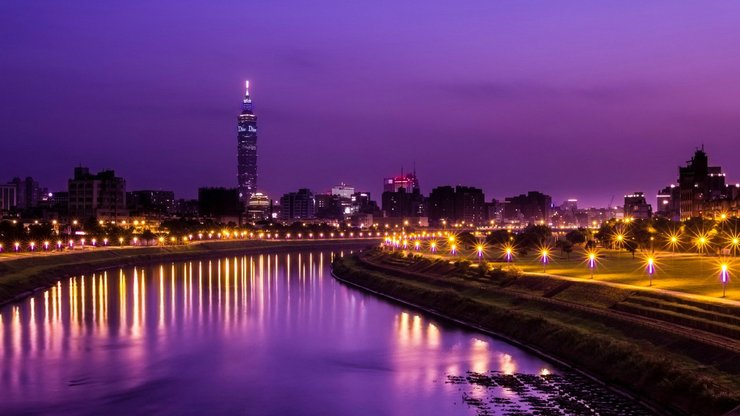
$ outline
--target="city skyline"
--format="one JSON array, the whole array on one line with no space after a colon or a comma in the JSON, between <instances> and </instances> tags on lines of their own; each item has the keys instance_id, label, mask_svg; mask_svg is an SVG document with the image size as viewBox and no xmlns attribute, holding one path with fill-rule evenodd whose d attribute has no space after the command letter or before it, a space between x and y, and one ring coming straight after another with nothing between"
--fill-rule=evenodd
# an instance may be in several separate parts
<instances>
[{"instance_id":1,"label":"city skyline","mask_svg":"<svg viewBox=\"0 0 740 416\"><path fill-rule=\"evenodd\" d=\"M328 3L307 9L299 5L212 5L203 9L165 5L90 5L81 17L75 7L18 2L3 6L13 11L0 17L7 35L2 44L3 137L6 157L0 169L0 178L32 175L52 190L63 188L71 164L114 170L127 179L131 188L173 189L179 197L194 197L198 186L234 186L233 129L236 91L246 77L254 82L260 105L260 189L273 196L306 186L318 191L344 181L379 196L382 177L416 166L426 193L436 186L461 184L483 188L487 196L501 198L535 189L550 194L557 201L576 198L585 206L603 206L633 191L644 191L653 204L655 191L676 180L678 167L703 143L715 164L726 167L730 183L739 180L732 156L740 152L734 108L740 62L735 58L734 5L651 5L612 7L602 5L546 6L470 4L465 8L428 3L422 20L412 19L420 11L415 5L387 5L387 10ZM255 37L241 39L245 14ZM169 33L158 31L161 22L168 22ZM133 34L125 29L135 25L141 29ZM35 31L40 24L56 30ZM47 123L38 123L40 108Z\"/></svg>"}]
</instances>

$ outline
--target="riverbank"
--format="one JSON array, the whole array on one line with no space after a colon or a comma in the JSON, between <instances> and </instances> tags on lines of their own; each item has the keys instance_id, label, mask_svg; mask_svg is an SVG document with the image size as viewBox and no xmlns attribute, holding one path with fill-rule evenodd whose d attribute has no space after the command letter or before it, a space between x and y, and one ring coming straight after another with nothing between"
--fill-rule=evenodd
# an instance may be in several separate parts
<instances>
[{"instance_id":1,"label":"riverbank","mask_svg":"<svg viewBox=\"0 0 740 416\"><path fill-rule=\"evenodd\" d=\"M115 267L144 264L153 262L190 260L214 255L237 254L247 254L267 251L274 252L307 248L325 249L360 248L372 245L376 240L315 240L273 241L267 240L223 241L173 246L165 246L137 247L80 252L58 255L26 257L0 262L0 306L22 299L37 290L46 288L67 277L92 273Z\"/></svg>"},{"instance_id":2,"label":"riverbank","mask_svg":"<svg viewBox=\"0 0 740 416\"><path fill-rule=\"evenodd\" d=\"M740 369L737 338L715 332L734 331L734 327L726 322L713 322L719 326L705 331L682 327L669 321L661 321L659 316L641 318L639 314L610 309L630 295L611 288L560 282L556 284L544 277L514 277L502 271L483 273L466 265L452 265L448 263L366 252L361 256L348 256L334 263L334 273L344 280L514 340L555 357L608 383L629 391L660 405L670 413L700 415L721 415L740 405ZM712 319L729 314L727 320L732 320L738 311L716 311Z\"/></svg>"}]
</instances>

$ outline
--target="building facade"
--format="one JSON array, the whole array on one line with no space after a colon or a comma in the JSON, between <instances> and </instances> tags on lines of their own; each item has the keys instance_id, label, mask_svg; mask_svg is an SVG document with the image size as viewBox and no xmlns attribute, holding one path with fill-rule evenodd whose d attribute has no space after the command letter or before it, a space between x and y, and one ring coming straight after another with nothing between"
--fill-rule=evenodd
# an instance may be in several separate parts
<instances>
[{"instance_id":1,"label":"building facade","mask_svg":"<svg viewBox=\"0 0 740 416\"><path fill-rule=\"evenodd\" d=\"M383 189L384 192L397 192L401 189L405 189L406 193L411 193L415 189L420 189L419 182L417 177L415 173L407 173L407 174L388 178L384 178L384 182Z\"/></svg>"},{"instance_id":2,"label":"building facade","mask_svg":"<svg viewBox=\"0 0 740 416\"><path fill-rule=\"evenodd\" d=\"M535 191L531 191L526 194L522 194L514 197L506 197L504 203L504 219L509 222L530 223L535 223L540 222L549 223L551 215L552 204L552 200L551 196Z\"/></svg>"},{"instance_id":3,"label":"building facade","mask_svg":"<svg viewBox=\"0 0 740 416\"><path fill-rule=\"evenodd\" d=\"M394 192L388 191L383 192L381 199L382 209L386 217L402 218L415 217L421 217L425 216L425 201L418 188L415 188L409 193L404 186Z\"/></svg>"},{"instance_id":4,"label":"building facade","mask_svg":"<svg viewBox=\"0 0 740 416\"><path fill-rule=\"evenodd\" d=\"M302 188L295 192L284 194L280 199L281 218L285 220L292 220L311 219L315 218L315 207L316 203L314 195L308 188Z\"/></svg>"},{"instance_id":5,"label":"building facade","mask_svg":"<svg viewBox=\"0 0 740 416\"><path fill-rule=\"evenodd\" d=\"M246 206L251 196L257 192L257 118L253 111L252 101L249 92L249 81L246 81L246 89L245 96L242 103L241 112L238 117L237 136L237 166L238 188L240 201Z\"/></svg>"},{"instance_id":6,"label":"building facade","mask_svg":"<svg viewBox=\"0 0 740 416\"><path fill-rule=\"evenodd\" d=\"M233 222L238 223L241 214L245 206L241 203L238 188L208 187L198 189L198 212L200 216L213 218L221 222Z\"/></svg>"},{"instance_id":7,"label":"building facade","mask_svg":"<svg viewBox=\"0 0 740 416\"><path fill-rule=\"evenodd\" d=\"M6 185L0 185L0 211L8 211L15 210L18 204L17 197L17 187L11 183Z\"/></svg>"},{"instance_id":8,"label":"building facade","mask_svg":"<svg viewBox=\"0 0 740 416\"><path fill-rule=\"evenodd\" d=\"M719 166L709 166L708 157L703 148L696 150L692 158L688 161L686 166L679 167L680 211L680 219L684 220L694 217L712 216L711 205L722 205L721 201L727 199L727 188L725 184L725 175Z\"/></svg>"},{"instance_id":9,"label":"building facade","mask_svg":"<svg viewBox=\"0 0 740 416\"><path fill-rule=\"evenodd\" d=\"M247 208L247 215L250 220L257 221L272 218L272 201L269 196L260 192L256 192L250 197Z\"/></svg>"},{"instance_id":10,"label":"building facade","mask_svg":"<svg viewBox=\"0 0 740 416\"><path fill-rule=\"evenodd\" d=\"M174 212L174 205L175 201L174 192L170 191L148 190L127 192L127 207L131 215L157 215L161 216L170 214Z\"/></svg>"},{"instance_id":11,"label":"building facade","mask_svg":"<svg viewBox=\"0 0 740 416\"><path fill-rule=\"evenodd\" d=\"M120 218L125 218L129 215L126 206L126 183L124 179L116 176L113 170L106 170L92 175L87 167L76 167L74 171L74 177L68 181L68 214L71 218L80 219L87 219L91 218L116 220Z\"/></svg>"},{"instance_id":12,"label":"building facade","mask_svg":"<svg viewBox=\"0 0 740 416\"><path fill-rule=\"evenodd\" d=\"M652 215L652 207L647 202L643 192L636 192L624 196L624 207L623 205L624 218L639 219L649 219Z\"/></svg>"},{"instance_id":13,"label":"building facade","mask_svg":"<svg viewBox=\"0 0 740 416\"><path fill-rule=\"evenodd\" d=\"M664 218L676 221L680 220L680 188L673 184L658 191L656 198L657 202L657 206L655 211L655 215Z\"/></svg>"}]
</instances>

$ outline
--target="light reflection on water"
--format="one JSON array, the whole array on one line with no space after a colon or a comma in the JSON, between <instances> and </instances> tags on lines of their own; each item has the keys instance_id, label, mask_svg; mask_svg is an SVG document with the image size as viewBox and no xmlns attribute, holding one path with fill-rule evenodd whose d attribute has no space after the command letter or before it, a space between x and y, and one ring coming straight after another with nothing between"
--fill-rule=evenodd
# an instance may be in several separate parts
<instances>
[{"instance_id":1,"label":"light reflection on water","mask_svg":"<svg viewBox=\"0 0 740 416\"><path fill-rule=\"evenodd\" d=\"M336 282L329 274L330 252L297 252L289 254L242 256L129 268L70 278L22 302L0 310L0 413L24 411L53 414L98 414L106 411L185 414L201 412L255 414L472 414L473 410L461 403L459 387L445 383L446 375L497 370L507 374L555 372L546 362L498 340L432 320L415 311L386 302Z\"/></svg>"}]
</instances>

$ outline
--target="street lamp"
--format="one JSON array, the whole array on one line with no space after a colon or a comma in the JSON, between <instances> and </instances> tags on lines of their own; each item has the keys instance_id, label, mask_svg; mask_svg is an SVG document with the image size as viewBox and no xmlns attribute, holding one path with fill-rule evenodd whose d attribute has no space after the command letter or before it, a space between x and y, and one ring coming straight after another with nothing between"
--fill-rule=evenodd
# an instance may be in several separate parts
<instances>
[{"instance_id":1,"label":"street lamp","mask_svg":"<svg viewBox=\"0 0 740 416\"><path fill-rule=\"evenodd\" d=\"M701 234L696 237L694 246L699 250L700 254L704 251L705 247L709 244L709 237L705 234Z\"/></svg>"},{"instance_id":2,"label":"street lamp","mask_svg":"<svg viewBox=\"0 0 740 416\"><path fill-rule=\"evenodd\" d=\"M649 276L649 286L652 286L652 282L653 276L655 272L655 259L651 256L646 259L646 270Z\"/></svg>"},{"instance_id":3,"label":"street lamp","mask_svg":"<svg viewBox=\"0 0 740 416\"><path fill-rule=\"evenodd\" d=\"M509 243L507 243L504 247L504 257L507 263L509 263L513 261L514 251L514 246Z\"/></svg>"},{"instance_id":4,"label":"street lamp","mask_svg":"<svg viewBox=\"0 0 740 416\"><path fill-rule=\"evenodd\" d=\"M546 267L548 263L550 254L549 249L545 248L542 248L540 252L540 256L543 266L543 273L546 273Z\"/></svg>"},{"instance_id":5,"label":"street lamp","mask_svg":"<svg viewBox=\"0 0 740 416\"><path fill-rule=\"evenodd\" d=\"M722 297L724 298L726 295L726 288L727 284L729 281L729 265L726 263L722 263L720 266L720 277L723 288L723 293Z\"/></svg>"},{"instance_id":6,"label":"street lamp","mask_svg":"<svg viewBox=\"0 0 740 416\"><path fill-rule=\"evenodd\" d=\"M668 245L670 248L673 254L675 254L675 251L677 247L681 244L680 238L680 234L677 232L673 232L669 234L668 235Z\"/></svg>"},{"instance_id":7,"label":"street lamp","mask_svg":"<svg viewBox=\"0 0 740 416\"><path fill-rule=\"evenodd\" d=\"M594 271L596 266L597 254L595 251L591 251L587 253L587 262L588 266L590 269L591 277L589 278L593 279L594 275Z\"/></svg>"}]
</instances>

